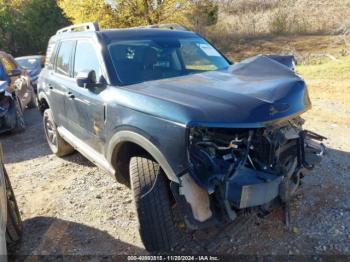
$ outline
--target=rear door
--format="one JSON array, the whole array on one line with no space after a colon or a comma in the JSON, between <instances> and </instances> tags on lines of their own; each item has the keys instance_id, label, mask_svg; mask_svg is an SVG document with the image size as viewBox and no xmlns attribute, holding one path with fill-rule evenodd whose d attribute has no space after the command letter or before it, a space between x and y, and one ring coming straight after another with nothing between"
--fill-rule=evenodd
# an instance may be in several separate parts
<instances>
[{"instance_id":1,"label":"rear door","mask_svg":"<svg viewBox=\"0 0 350 262\"><path fill-rule=\"evenodd\" d=\"M73 53L75 46L76 41L72 40L62 41L59 45L57 55L54 62L54 70L52 70L48 73L49 75L47 84L49 92L49 96L50 104L54 118L56 125L67 127L67 115L66 108L67 100L70 99L68 94L70 85L74 84L74 79L72 76L72 59Z\"/></svg>"},{"instance_id":2,"label":"rear door","mask_svg":"<svg viewBox=\"0 0 350 262\"><path fill-rule=\"evenodd\" d=\"M69 116L69 130L97 151L101 153L103 148L104 140L103 136L105 127L105 104L102 98L101 89L97 92L91 91L76 84L70 86L69 91L73 98L68 101L67 108ZM97 82L105 81L102 57L98 51L98 46L91 40L87 39L77 40L73 70L73 76L76 77L79 72L89 70L87 71L94 70L96 74L96 78Z\"/></svg>"}]
</instances>

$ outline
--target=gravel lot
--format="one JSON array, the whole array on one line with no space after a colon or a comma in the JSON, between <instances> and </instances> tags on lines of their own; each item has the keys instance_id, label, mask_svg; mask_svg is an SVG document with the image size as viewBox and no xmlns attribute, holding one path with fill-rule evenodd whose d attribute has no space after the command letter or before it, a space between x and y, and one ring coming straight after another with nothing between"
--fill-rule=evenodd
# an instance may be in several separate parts
<instances>
[{"instance_id":1,"label":"gravel lot","mask_svg":"<svg viewBox=\"0 0 350 262\"><path fill-rule=\"evenodd\" d=\"M25 112L27 127L25 133L4 135L0 137L4 148L6 165L16 194L24 223L24 232L22 241L12 253L18 255L103 255L128 254L147 254L140 240L137 229L137 223L129 188L119 184L111 177L96 167L78 153L62 158L52 155L46 143L39 113L34 108ZM311 113L306 114L308 128L328 137L326 144L329 149L321 165L305 176L302 188L292 203L292 223L291 230L287 230L282 221L283 212L278 208L263 219L252 216L243 217L233 224L216 229L186 235L187 243L183 249L184 253L194 253L206 251L217 254L350 254L350 127L346 122L338 121L336 116L342 115L348 117L350 113L350 107L314 95L314 107Z\"/></svg>"}]
</instances>

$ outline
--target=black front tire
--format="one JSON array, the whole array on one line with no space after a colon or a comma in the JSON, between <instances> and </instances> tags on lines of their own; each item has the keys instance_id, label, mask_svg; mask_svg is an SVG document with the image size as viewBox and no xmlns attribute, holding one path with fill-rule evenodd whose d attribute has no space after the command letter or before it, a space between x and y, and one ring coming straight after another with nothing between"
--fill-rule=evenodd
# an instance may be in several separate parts
<instances>
[{"instance_id":1,"label":"black front tire","mask_svg":"<svg viewBox=\"0 0 350 262\"><path fill-rule=\"evenodd\" d=\"M60 135L57 130L57 127L53 119L52 112L50 108L49 108L44 111L43 118L43 123L47 141L52 152L58 156L61 157L70 154L74 152L74 148L63 139Z\"/></svg>"},{"instance_id":2,"label":"black front tire","mask_svg":"<svg viewBox=\"0 0 350 262\"><path fill-rule=\"evenodd\" d=\"M133 191L135 204L139 222L139 229L142 240L146 249L151 252L156 251L166 251L171 249L175 241L175 225L173 219L173 214L171 208L170 189L168 180L158 164L153 160L143 157L132 157L130 163L130 169L131 187Z\"/></svg>"}]
</instances>

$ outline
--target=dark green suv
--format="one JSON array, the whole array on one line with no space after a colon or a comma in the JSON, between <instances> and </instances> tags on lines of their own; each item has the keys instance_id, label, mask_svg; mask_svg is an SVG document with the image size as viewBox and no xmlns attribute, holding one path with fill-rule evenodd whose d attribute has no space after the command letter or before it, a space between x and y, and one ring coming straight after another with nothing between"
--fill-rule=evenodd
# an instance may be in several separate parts
<instances>
[{"instance_id":1,"label":"dark green suv","mask_svg":"<svg viewBox=\"0 0 350 262\"><path fill-rule=\"evenodd\" d=\"M271 202L279 199L286 204L298 188L304 170L313 167L323 153L324 147L313 140L323 140L321 136L303 130L300 115L312 107L305 83L294 71L292 57L272 56L258 56L233 64L207 41L197 34L179 27L159 28L149 27L126 29L100 30L96 24L89 23L69 27L58 31L49 41L45 67L41 72L38 85L39 107L44 116L43 121L48 142L53 152L60 156L66 155L76 149L97 165L116 177L117 181L130 185L133 191L143 241L147 250L164 250L176 245L179 231L174 222L174 209L178 209L188 228L199 229L234 220L245 209L266 210Z\"/></svg>"}]
</instances>

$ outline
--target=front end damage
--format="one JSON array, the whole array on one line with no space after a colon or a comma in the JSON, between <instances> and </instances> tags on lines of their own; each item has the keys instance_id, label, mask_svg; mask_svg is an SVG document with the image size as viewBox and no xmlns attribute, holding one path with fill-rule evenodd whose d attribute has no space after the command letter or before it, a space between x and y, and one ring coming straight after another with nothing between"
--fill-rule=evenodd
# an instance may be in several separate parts
<instances>
[{"instance_id":1,"label":"front end damage","mask_svg":"<svg viewBox=\"0 0 350 262\"><path fill-rule=\"evenodd\" d=\"M16 104L12 94L7 91L7 82L4 81L0 81L0 133L1 133L14 129L16 126L16 119L17 121L16 114Z\"/></svg>"},{"instance_id":2,"label":"front end damage","mask_svg":"<svg viewBox=\"0 0 350 262\"><path fill-rule=\"evenodd\" d=\"M304 120L299 117L282 123L275 124L262 128L249 129L237 128L214 128L194 127L190 129L188 153L192 166L189 172L184 174L180 179L180 186L172 185L172 190L183 213L188 226L192 228L201 228L213 225L220 222L232 221L242 212L254 209L266 214L269 206L278 199L285 206L286 223L289 224L289 201L295 194L298 188L305 169L311 169L320 161L325 149L324 145L319 142L326 138L303 129Z\"/></svg>"}]
</instances>

